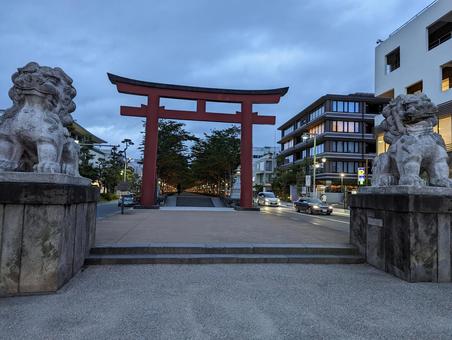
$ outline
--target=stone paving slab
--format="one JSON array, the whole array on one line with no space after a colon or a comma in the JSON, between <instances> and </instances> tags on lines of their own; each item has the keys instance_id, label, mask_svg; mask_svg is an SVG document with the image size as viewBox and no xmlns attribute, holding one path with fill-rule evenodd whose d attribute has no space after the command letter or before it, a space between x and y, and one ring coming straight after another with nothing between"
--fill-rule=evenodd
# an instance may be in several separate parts
<instances>
[{"instance_id":1,"label":"stone paving slab","mask_svg":"<svg viewBox=\"0 0 452 340\"><path fill-rule=\"evenodd\" d=\"M452 284L407 283L366 265L202 265L196 266L172 265L91 266L78 275L57 294L50 295L0 299L0 330L2 339L210 339L450 339L452 332Z\"/></svg>"},{"instance_id":2,"label":"stone paving slab","mask_svg":"<svg viewBox=\"0 0 452 340\"><path fill-rule=\"evenodd\" d=\"M160 210L127 210L124 215L116 215L97 221L96 244L115 243L149 243L153 242L196 243L222 242L231 243L343 243L349 243L349 230L347 224L331 222L323 219L320 226L318 221L311 220L302 223L299 221L274 215L257 212L223 211L175 211L162 209Z\"/></svg>"}]
</instances>

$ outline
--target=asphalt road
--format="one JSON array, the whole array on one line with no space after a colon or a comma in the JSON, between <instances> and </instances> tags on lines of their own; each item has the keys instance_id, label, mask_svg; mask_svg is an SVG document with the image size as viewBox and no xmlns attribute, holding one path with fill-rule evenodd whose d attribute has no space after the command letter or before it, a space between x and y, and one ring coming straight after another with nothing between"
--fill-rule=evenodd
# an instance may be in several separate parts
<instances>
[{"instance_id":1,"label":"asphalt road","mask_svg":"<svg viewBox=\"0 0 452 340\"><path fill-rule=\"evenodd\" d=\"M282 206L280 207L261 207L261 213L275 215L284 218L290 219L294 221L300 222L302 224L310 224L317 227L330 229L340 233L344 233L348 235L349 231L349 216L342 214L333 212L333 215L311 215L304 213L300 213L296 212L292 206Z\"/></svg>"},{"instance_id":2,"label":"asphalt road","mask_svg":"<svg viewBox=\"0 0 452 340\"><path fill-rule=\"evenodd\" d=\"M115 200L114 201L106 202L102 202L97 205L97 212L96 217L98 218L102 218L110 216L115 214L120 213L120 209L118 206L118 202L119 201Z\"/></svg>"}]
</instances>

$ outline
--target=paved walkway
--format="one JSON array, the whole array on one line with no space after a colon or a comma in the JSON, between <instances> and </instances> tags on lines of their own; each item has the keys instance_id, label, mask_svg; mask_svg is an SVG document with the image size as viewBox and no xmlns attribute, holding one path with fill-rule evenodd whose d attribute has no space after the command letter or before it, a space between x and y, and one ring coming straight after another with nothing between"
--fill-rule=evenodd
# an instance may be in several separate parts
<instances>
[{"instance_id":1,"label":"paved walkway","mask_svg":"<svg viewBox=\"0 0 452 340\"><path fill-rule=\"evenodd\" d=\"M180 195L176 195L176 194L168 196L166 202L165 207L209 207L224 208L225 206L221 200L217 197L207 196L185 192Z\"/></svg>"},{"instance_id":2,"label":"paved walkway","mask_svg":"<svg viewBox=\"0 0 452 340\"><path fill-rule=\"evenodd\" d=\"M0 329L1 339L260 339L450 339L452 332L452 284L409 284L365 265L269 265L142 265L138 266L91 266L78 275L58 293L53 295L0 299Z\"/></svg>"},{"instance_id":3,"label":"paved walkway","mask_svg":"<svg viewBox=\"0 0 452 340\"><path fill-rule=\"evenodd\" d=\"M238 211L222 208L204 208L205 211L192 211L193 207L181 211L177 211L163 209L157 210L127 210L124 215L115 215L97 221L96 243L100 244L113 243L149 243L153 242L190 243L215 243L219 242L230 243L349 243L349 230L347 222L336 222L333 218L327 217L295 216L290 218L261 212L250 212ZM195 208L199 210L203 208Z\"/></svg>"}]
</instances>

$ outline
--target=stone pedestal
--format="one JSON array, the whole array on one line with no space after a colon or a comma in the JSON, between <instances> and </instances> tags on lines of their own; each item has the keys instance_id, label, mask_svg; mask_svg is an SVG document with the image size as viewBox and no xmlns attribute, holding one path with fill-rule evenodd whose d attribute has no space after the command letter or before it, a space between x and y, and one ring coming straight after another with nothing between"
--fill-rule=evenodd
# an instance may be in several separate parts
<instances>
[{"instance_id":1,"label":"stone pedestal","mask_svg":"<svg viewBox=\"0 0 452 340\"><path fill-rule=\"evenodd\" d=\"M88 186L69 184L31 183L23 182L0 182L0 296L9 296L42 293L55 292L78 272L95 241L96 207L99 195L98 189Z\"/></svg>"},{"instance_id":2,"label":"stone pedestal","mask_svg":"<svg viewBox=\"0 0 452 340\"><path fill-rule=\"evenodd\" d=\"M367 187L351 197L350 206L351 210L350 225L350 242L358 248L359 252L366 260L370 264L409 282L452 282L452 267L451 260L452 248L451 243L452 189L430 187L418 188L406 186L393 186L378 188Z\"/></svg>"}]
</instances>

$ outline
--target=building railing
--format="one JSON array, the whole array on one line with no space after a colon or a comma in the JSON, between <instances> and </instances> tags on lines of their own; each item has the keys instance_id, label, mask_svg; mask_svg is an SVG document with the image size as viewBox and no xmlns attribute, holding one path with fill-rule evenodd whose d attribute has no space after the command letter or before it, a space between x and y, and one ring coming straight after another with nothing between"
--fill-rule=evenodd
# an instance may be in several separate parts
<instances>
[{"instance_id":1,"label":"building railing","mask_svg":"<svg viewBox=\"0 0 452 340\"><path fill-rule=\"evenodd\" d=\"M449 32L447 33L438 39L434 41L429 43L429 50L430 50L438 46L448 40L451 39L452 35L452 32Z\"/></svg>"},{"instance_id":2,"label":"building railing","mask_svg":"<svg viewBox=\"0 0 452 340\"><path fill-rule=\"evenodd\" d=\"M418 17L421 15L431 7L437 3L439 1L437 0L436 0L430 4L423 9L409 20L405 23L390 34L389 37L393 36L413 21Z\"/></svg>"}]
</instances>

